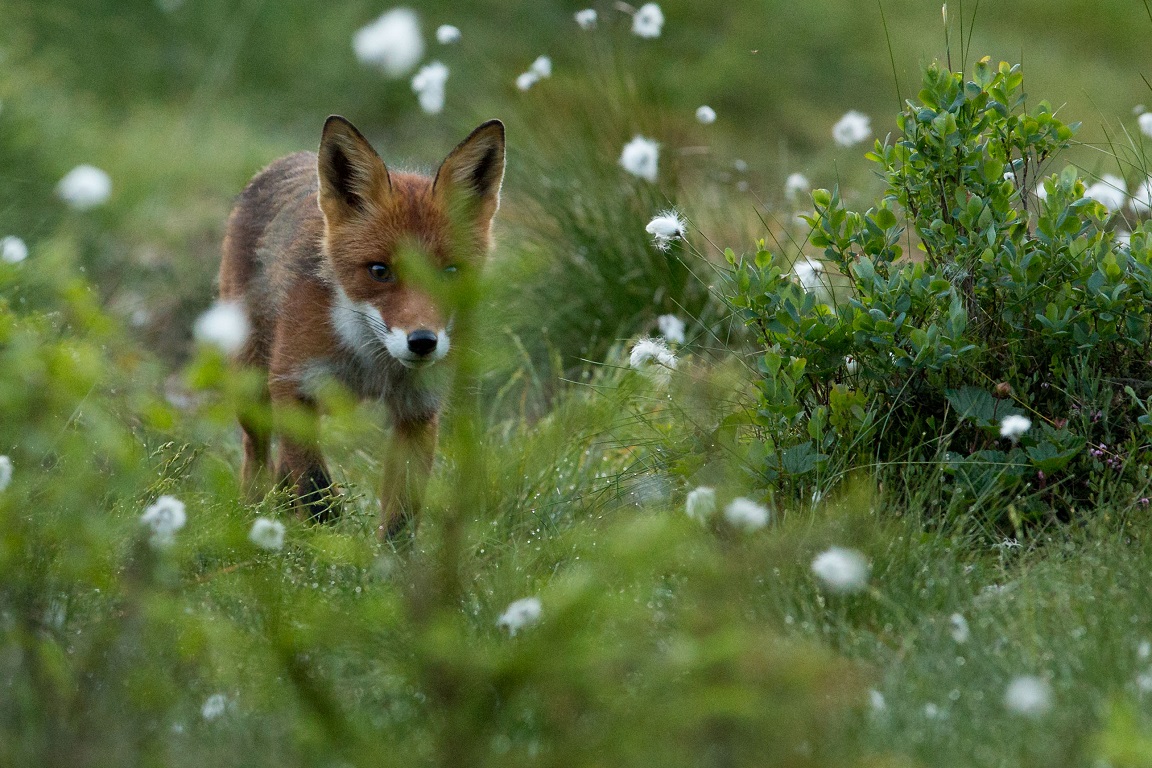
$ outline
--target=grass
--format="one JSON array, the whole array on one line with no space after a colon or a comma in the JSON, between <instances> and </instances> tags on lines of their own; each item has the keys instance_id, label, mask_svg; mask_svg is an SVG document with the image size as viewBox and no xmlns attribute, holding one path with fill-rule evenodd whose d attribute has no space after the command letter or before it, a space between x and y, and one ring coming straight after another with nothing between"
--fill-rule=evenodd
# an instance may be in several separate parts
<instances>
[{"instance_id":1,"label":"grass","mask_svg":"<svg viewBox=\"0 0 1152 768\"><path fill-rule=\"evenodd\" d=\"M830 147L829 126L849 107L869 110L881 134L895 105L892 68L903 89L944 43L937 9L886 2L893 66L877 11L863 4L665 3L666 36L641 46L609 5L600 32L578 36L568 6L523 2L418 7L429 25L451 21L465 32L460 48L435 50L453 69L446 117L419 116L406 84L385 82L358 67L349 35L383 9L367 3L185 3L169 14L151 2L15 2L1 43L6 65L0 77L0 234L17 233L32 247L27 263L0 266L0 449L16 466L0 507L0 763L16 765L189 765L1145 766L1152 765L1152 676L1149 513L1108 499L1079 523L1034 527L1004 541L973 520L940 520L941 491L906 467L853 475L816 503L773 505L772 524L751 534L687 519L683 496L698 484L770 501L749 455L754 362L718 293L722 247L746 251L762 236L800 251L781 183L795 169L862 199L877 187L858 151ZM313 143L324 114L351 114L391 161L430 164L482 118L496 113L510 125L510 166L480 332L484 367L449 421L419 538L400 552L375 540L375 495L386 425L379 408L334 397L322 430L346 513L330 527L296 521L283 494L249 505L239 502L233 384L215 353L190 345L188 327L211 298L221 229L231 198L264 162ZM964 46L1024 62L1030 91L1090 120L1072 161L1091 173L1143 167L1131 106L1147 99L1144 11L1116 1L1092 6L1031 1L981 11ZM668 391L627 368L627 345L667 311L689 318L689 338ZM107 168L116 184L109 205L83 215L65 210L52 193L57 178L80 161ZM853 546L871 561L869 588L856 595L829 594L811 574L811 559L830 546ZM189 521L169 549L149 546L138 517L162 493L186 503ZM632 181L616 165L620 145L639 132L662 141L660 184ZM650 248L642 228L653 212L677 204L694 226L690 244L665 255ZM1030 718L1005 707L1005 690L1019 675L1041 676L1052 688L1052 711ZM543 617L511 636L497 621L512 600L539 596ZM511 79L542 51L555 57L557 75L523 95ZM264 552L247 539L258 515L287 525L286 547ZM709 129L691 121L696 105L710 102L722 119ZM952 634L954 613L971 628L963 643Z\"/></svg>"}]
</instances>

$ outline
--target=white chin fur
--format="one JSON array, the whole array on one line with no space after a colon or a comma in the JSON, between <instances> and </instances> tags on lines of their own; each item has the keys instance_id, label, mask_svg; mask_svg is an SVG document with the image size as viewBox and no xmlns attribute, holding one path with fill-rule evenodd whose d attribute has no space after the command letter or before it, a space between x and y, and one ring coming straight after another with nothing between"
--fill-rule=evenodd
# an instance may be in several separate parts
<instances>
[{"instance_id":1,"label":"white chin fur","mask_svg":"<svg viewBox=\"0 0 1152 768\"><path fill-rule=\"evenodd\" d=\"M436 331L437 345L430 354L422 356L413 354L408 348L408 330L400 328L389 328L376 308L366 302L354 302L339 286L335 286L335 300L331 309L331 320L336 333L345 345L363 357L374 358L379 347L383 346L391 356L407 368L423 368L445 357L449 351L450 341L447 328Z\"/></svg>"}]
</instances>

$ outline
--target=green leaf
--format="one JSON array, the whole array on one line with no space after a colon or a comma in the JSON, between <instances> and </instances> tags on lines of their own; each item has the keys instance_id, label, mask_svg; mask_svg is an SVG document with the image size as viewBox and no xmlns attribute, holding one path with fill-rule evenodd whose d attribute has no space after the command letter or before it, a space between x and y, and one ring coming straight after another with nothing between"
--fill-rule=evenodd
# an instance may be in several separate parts
<instances>
[{"instance_id":1,"label":"green leaf","mask_svg":"<svg viewBox=\"0 0 1152 768\"><path fill-rule=\"evenodd\" d=\"M961 418L972 420L978 427L987 428L999 423L1005 416L1021 414L1023 412L1013 406L1010 401L995 398L991 393L978 387L969 386L945 390L945 396Z\"/></svg>"},{"instance_id":2,"label":"green leaf","mask_svg":"<svg viewBox=\"0 0 1152 768\"><path fill-rule=\"evenodd\" d=\"M786 450L783 454L781 460L782 469L789 475L800 475L811 471L816 468L819 462L827 459L827 456L817 452L812 441L807 441Z\"/></svg>"}]
</instances>

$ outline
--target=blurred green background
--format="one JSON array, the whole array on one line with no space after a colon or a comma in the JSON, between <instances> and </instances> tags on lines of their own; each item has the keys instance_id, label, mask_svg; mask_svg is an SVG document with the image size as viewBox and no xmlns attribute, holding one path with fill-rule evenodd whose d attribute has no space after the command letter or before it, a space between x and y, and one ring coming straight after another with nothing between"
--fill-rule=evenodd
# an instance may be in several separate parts
<instances>
[{"instance_id":1,"label":"blurred green background","mask_svg":"<svg viewBox=\"0 0 1152 768\"><path fill-rule=\"evenodd\" d=\"M545 191L547 178L629 183L616 165L619 149L636 132L656 138L664 146L660 183L645 191L652 203L691 202L690 218L713 242L742 250L792 218L782 194L786 175L800 170L817 186L842 185L849 196L875 190L861 147L840 148L831 141L830 127L849 108L869 113L876 136L890 130L900 96L911 97L924 63L949 56L956 69L984 55L1024 63L1028 91L1059 106L1064 120L1085 122L1072 158L1092 174L1119 170L1109 145L1136 131L1133 107L1152 98L1142 75L1152 69L1151 21L1144 5L1123 0L951 4L947 45L941 7L933 2L666 2L664 34L650 41L629 34L630 16L618 5L599 3L599 28L583 32L572 19L583 4L526 0L410 3L420 15L429 60L440 59L450 67L445 111L434 116L421 113L407 76L393 80L355 60L351 36L391 6L362 0L322 3L293 0L6 0L0 10L0 233L21 236L35 250L61 234L79 242L89 276L100 288L104 304L135 320L149 344L171 358L183 357L191 319L211 300L220 236L230 201L256 170L282 153L314 147L325 115L343 113L363 129L390 164L431 168L473 125L494 115L508 122L510 162L497 259L527 258L511 280L523 290L499 300L506 308L523 296L527 330L542 322L534 296L556 305L536 267L596 243L573 243L573 229L553 220L558 196ZM53 198L53 185L68 169L84 161L108 170L114 182L110 204L78 217ZM516 90L514 78L542 53L553 58L555 75L526 93ZM567 339L559 325L550 336L566 357L602 353L584 327ZM669 308L653 307L650 318L637 305L602 335L626 335ZM444 22L461 28L461 42L440 46L433 31ZM709 103L720 117L711 127L695 123L695 108ZM636 210L640 226L653 211Z\"/></svg>"}]
</instances>

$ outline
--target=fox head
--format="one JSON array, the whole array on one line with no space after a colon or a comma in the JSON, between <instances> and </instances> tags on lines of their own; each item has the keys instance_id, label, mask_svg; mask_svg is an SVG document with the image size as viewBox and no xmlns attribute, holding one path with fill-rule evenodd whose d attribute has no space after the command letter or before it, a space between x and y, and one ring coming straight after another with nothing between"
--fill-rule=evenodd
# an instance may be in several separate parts
<instances>
[{"instance_id":1,"label":"fox head","mask_svg":"<svg viewBox=\"0 0 1152 768\"><path fill-rule=\"evenodd\" d=\"M491 223L498 207L505 162L504 125L495 119L480 125L445 158L434 178L410 173L390 173L382 159L349 121L334 115L325 124L318 155L318 201L324 220L324 270L335 291L332 320L341 340L358 353L375 361L389 356L408 368L422 367L443 358L449 351L450 309L437 299L450 293L450 286L430 285L431 281L449 282L462 271L479 268L490 246Z\"/></svg>"}]
</instances>

